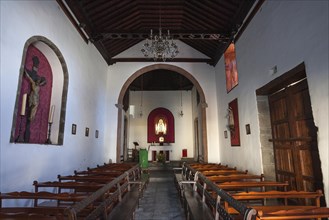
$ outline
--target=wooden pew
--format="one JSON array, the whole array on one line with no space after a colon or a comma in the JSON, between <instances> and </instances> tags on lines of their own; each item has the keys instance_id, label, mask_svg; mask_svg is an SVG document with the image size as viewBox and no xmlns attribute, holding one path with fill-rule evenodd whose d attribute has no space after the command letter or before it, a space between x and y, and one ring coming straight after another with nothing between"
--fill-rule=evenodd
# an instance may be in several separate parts
<instances>
[{"instance_id":1,"label":"wooden pew","mask_svg":"<svg viewBox=\"0 0 329 220\"><path fill-rule=\"evenodd\" d=\"M308 219L328 219L329 215L329 209L328 207L324 207L314 208L303 207L302 209L291 209L287 210L271 211L264 212L259 210L257 219L260 220L279 220L283 219L287 220Z\"/></svg>"},{"instance_id":2,"label":"wooden pew","mask_svg":"<svg viewBox=\"0 0 329 220\"><path fill-rule=\"evenodd\" d=\"M240 174L246 174L248 173L247 169L246 171L240 171L233 169L231 170L227 169L225 170L210 170L202 171L202 174L205 176L210 176L223 175Z\"/></svg>"},{"instance_id":3,"label":"wooden pew","mask_svg":"<svg viewBox=\"0 0 329 220\"><path fill-rule=\"evenodd\" d=\"M102 202L97 205L90 215L99 217L104 219L108 219L108 215L111 215L111 219L120 219L122 216L122 209L127 215L125 216L132 216L137 204L139 198L145 185L148 181L148 177L144 178L140 173L140 169L138 165L136 165L112 181L106 184L101 188L80 202L72 206L68 209L68 213L70 217L70 220L74 220L78 219L77 214L81 212L84 208L89 206L102 199ZM129 208L123 202L121 201L129 201ZM104 199L104 195L108 192L113 192L107 195Z\"/></svg>"},{"instance_id":4,"label":"wooden pew","mask_svg":"<svg viewBox=\"0 0 329 220\"><path fill-rule=\"evenodd\" d=\"M138 163L117 163L105 164L105 163L102 165L97 165L97 167L93 168L88 168L88 170L94 170L98 169L98 170L102 169L107 170L117 170L126 171L130 169L136 165Z\"/></svg>"},{"instance_id":5,"label":"wooden pew","mask_svg":"<svg viewBox=\"0 0 329 220\"><path fill-rule=\"evenodd\" d=\"M236 167L230 167L226 165L204 165L200 164L202 165L189 166L192 168L196 170L201 172L203 171L207 171L214 170L212 171L225 170L236 170Z\"/></svg>"},{"instance_id":6,"label":"wooden pew","mask_svg":"<svg viewBox=\"0 0 329 220\"><path fill-rule=\"evenodd\" d=\"M34 180L35 193L23 192L0 193L0 219L11 220L26 220L30 219L37 220L65 220L74 213L75 218L80 219L84 219L90 212L95 213L95 210L103 209L109 211L127 194L131 201L131 197L125 192L130 191L131 186L137 184L137 193L133 192L139 196L147 181L140 179L140 171L138 166L135 164L105 164L94 168L90 168L86 171L80 171L71 176L59 176L59 181L40 183ZM20 200L23 205L29 200L33 203L33 207L22 207L16 206L10 207L6 201L7 207L3 207L3 200ZM79 212L72 212L71 207L81 202L81 203L87 199L92 202L86 203L82 209L79 204ZM46 188L50 188L61 193L39 192L41 187ZM74 193L60 192L62 189L74 190ZM94 196L97 191L98 198ZM138 201L137 197L134 201ZM108 202L104 203L105 199Z\"/></svg>"},{"instance_id":7,"label":"wooden pew","mask_svg":"<svg viewBox=\"0 0 329 220\"><path fill-rule=\"evenodd\" d=\"M323 195L320 189L316 192L294 191L278 191L256 192L245 192L233 194L231 195L235 200L247 202L247 206L252 200L258 200L260 199L273 200L278 203L278 199L283 199L284 204L272 205L249 205L258 211L258 215L257 218L261 220L265 219L308 219L315 218L320 219L324 216L325 217L329 217L329 208L324 209L320 209L320 199ZM288 199L296 199L311 200L314 202L309 205L292 205L288 204ZM224 202L224 206L228 213L233 214L237 214L237 211L233 208L229 206L227 202ZM290 217L286 218L285 213Z\"/></svg>"},{"instance_id":8,"label":"wooden pew","mask_svg":"<svg viewBox=\"0 0 329 220\"><path fill-rule=\"evenodd\" d=\"M77 171L75 169L74 174L76 176L87 176L98 175L115 176L115 177L120 175L125 172L124 171L118 170L113 170L99 169L95 169L93 170Z\"/></svg>"},{"instance_id":9,"label":"wooden pew","mask_svg":"<svg viewBox=\"0 0 329 220\"><path fill-rule=\"evenodd\" d=\"M238 210L241 216L245 216L244 220L245 219L251 220L256 215L256 211L252 208L248 208L243 204L236 201L228 194L223 190L219 189L217 185L216 185L200 172L189 166L189 164L184 163L182 168L178 168L174 169L175 179L176 184L179 191L181 195L183 206L187 214L187 219L232 219L226 211L222 205L223 201L226 201Z\"/></svg>"},{"instance_id":10,"label":"wooden pew","mask_svg":"<svg viewBox=\"0 0 329 220\"><path fill-rule=\"evenodd\" d=\"M207 178L211 181L215 183L229 182L236 181L241 181L252 180L264 181L264 176L263 174L259 175L247 174L233 174L231 175L224 175L208 176Z\"/></svg>"},{"instance_id":11,"label":"wooden pew","mask_svg":"<svg viewBox=\"0 0 329 220\"><path fill-rule=\"evenodd\" d=\"M283 191L287 191L287 186L288 188L289 184L286 180L286 182L266 181L233 181L231 182L226 182L218 183L217 186L221 189L223 189L227 191L243 191L247 192L250 191L254 191L253 189L257 188L260 191L266 191L266 188L278 188L278 187L283 189Z\"/></svg>"},{"instance_id":12,"label":"wooden pew","mask_svg":"<svg viewBox=\"0 0 329 220\"><path fill-rule=\"evenodd\" d=\"M58 175L58 178L59 182L67 181L84 182L92 182L104 184L110 182L116 178L115 176L78 176L72 175L64 176Z\"/></svg>"},{"instance_id":13,"label":"wooden pew","mask_svg":"<svg viewBox=\"0 0 329 220\"><path fill-rule=\"evenodd\" d=\"M61 207L10 207L8 208L0 208L0 219L3 220L66 220L67 218L65 214L65 208Z\"/></svg>"},{"instance_id":14,"label":"wooden pew","mask_svg":"<svg viewBox=\"0 0 329 220\"><path fill-rule=\"evenodd\" d=\"M0 219L9 219L13 220L20 219L39 219L52 220L54 219L59 220L66 219L66 209L76 203L81 201L87 197L87 195L84 195L72 193L62 193L38 192L35 193L31 192L21 191L23 192L16 192L0 193ZM87 215L94 207L90 206L84 210L80 213L80 217ZM25 206L20 206L15 204L25 204L30 201L32 206L27 207ZM7 200L11 200L15 202L14 206L12 205L5 204Z\"/></svg>"},{"instance_id":15,"label":"wooden pew","mask_svg":"<svg viewBox=\"0 0 329 220\"><path fill-rule=\"evenodd\" d=\"M35 188L35 192L38 192L40 187L41 188L45 189L46 188L51 188L51 189L56 191L57 193L61 193L63 188L64 189L72 190L76 193L89 193L97 191L97 190L103 186L104 186L104 184L91 182L78 182L70 181L66 182L52 181L42 182L34 181L33 184Z\"/></svg>"},{"instance_id":16,"label":"wooden pew","mask_svg":"<svg viewBox=\"0 0 329 220\"><path fill-rule=\"evenodd\" d=\"M38 201L40 200L57 201L59 202L51 206L68 206L80 201L88 196L86 194L66 193L52 193L44 191L40 192L29 192L23 191L19 192L15 191L16 192L1 193L0 196L0 208L2 208L3 199L4 200L33 200L34 202L34 207L40 206L39 202Z\"/></svg>"}]
</instances>

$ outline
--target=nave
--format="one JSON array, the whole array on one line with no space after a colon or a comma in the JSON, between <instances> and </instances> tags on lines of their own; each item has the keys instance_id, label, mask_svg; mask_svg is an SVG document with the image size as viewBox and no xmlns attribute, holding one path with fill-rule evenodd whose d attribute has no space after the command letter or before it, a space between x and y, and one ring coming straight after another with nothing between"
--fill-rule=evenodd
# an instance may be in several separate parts
<instances>
[{"instance_id":1,"label":"nave","mask_svg":"<svg viewBox=\"0 0 329 220\"><path fill-rule=\"evenodd\" d=\"M156 162L151 164L146 168L142 168L136 163L105 164L82 171L75 171L73 175L58 176L58 181L46 182L33 181L35 192L8 192L0 194L0 220L80 220L84 219L93 220L111 219L129 220L133 219L140 220L166 220L201 219L205 220L222 219L228 220L237 219L250 220L315 219L319 220L328 219L329 215L329 208L320 206L320 199L324 196L321 191L308 192L291 190L287 182L266 181L264 175L252 174L227 165L206 163L186 163L176 162L162 163ZM19 202L24 204L18 206Z\"/></svg>"},{"instance_id":2,"label":"nave","mask_svg":"<svg viewBox=\"0 0 329 220\"><path fill-rule=\"evenodd\" d=\"M173 168L172 164L168 164L164 167L162 164L158 165L157 163L150 163L149 172L149 182L146 189L143 193L143 195L139 202L139 205L135 213L135 220L182 220L186 219L185 216L184 211L181 205L179 197L178 192L173 181L174 177L172 169Z\"/></svg>"}]
</instances>

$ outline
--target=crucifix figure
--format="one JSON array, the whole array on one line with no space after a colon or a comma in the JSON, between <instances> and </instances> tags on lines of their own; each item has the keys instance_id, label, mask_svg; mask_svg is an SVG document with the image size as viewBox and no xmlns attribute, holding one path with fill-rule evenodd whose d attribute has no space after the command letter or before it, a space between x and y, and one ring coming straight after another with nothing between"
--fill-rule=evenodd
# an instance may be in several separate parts
<instances>
[{"instance_id":1,"label":"crucifix figure","mask_svg":"<svg viewBox=\"0 0 329 220\"><path fill-rule=\"evenodd\" d=\"M33 63L32 70L25 70L25 73L29 80L31 84L31 91L29 95L29 106L30 110L29 121L33 121L35 118L36 113L38 109L39 104L40 94L39 96L40 87L46 84L46 80L45 77L40 77L37 73L38 71L39 61L38 57L34 56L32 59Z\"/></svg>"}]
</instances>

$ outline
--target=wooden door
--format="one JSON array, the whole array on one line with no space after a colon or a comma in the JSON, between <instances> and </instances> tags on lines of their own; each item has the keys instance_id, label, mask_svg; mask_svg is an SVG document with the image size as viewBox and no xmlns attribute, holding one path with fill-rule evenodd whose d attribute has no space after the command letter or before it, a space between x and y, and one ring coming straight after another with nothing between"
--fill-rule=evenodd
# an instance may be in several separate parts
<instances>
[{"instance_id":1,"label":"wooden door","mask_svg":"<svg viewBox=\"0 0 329 220\"><path fill-rule=\"evenodd\" d=\"M323 189L322 173L317 144L317 129L314 123L307 82L306 78L295 85L286 88L270 96L269 99L274 151L275 161L276 177L278 181L288 181L292 190L300 190L313 191L319 189Z\"/></svg>"},{"instance_id":2,"label":"wooden door","mask_svg":"<svg viewBox=\"0 0 329 220\"><path fill-rule=\"evenodd\" d=\"M170 152L171 151L167 150L166 149L165 154L166 161L170 161Z\"/></svg>"}]
</instances>

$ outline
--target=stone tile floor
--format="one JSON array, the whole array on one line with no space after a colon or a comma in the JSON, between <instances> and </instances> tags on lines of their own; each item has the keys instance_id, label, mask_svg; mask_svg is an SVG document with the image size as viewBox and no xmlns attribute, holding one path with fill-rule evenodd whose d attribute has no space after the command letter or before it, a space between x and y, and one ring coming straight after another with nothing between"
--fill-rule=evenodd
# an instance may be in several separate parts
<instances>
[{"instance_id":1,"label":"stone tile floor","mask_svg":"<svg viewBox=\"0 0 329 220\"><path fill-rule=\"evenodd\" d=\"M166 166L153 164L149 164L150 179L149 184L144 192L142 197L139 202L139 206L135 213L135 219L138 220L184 220L186 219L183 208L182 208L178 193L174 183L174 177L172 168L168 163Z\"/></svg>"}]
</instances>

